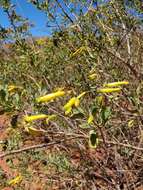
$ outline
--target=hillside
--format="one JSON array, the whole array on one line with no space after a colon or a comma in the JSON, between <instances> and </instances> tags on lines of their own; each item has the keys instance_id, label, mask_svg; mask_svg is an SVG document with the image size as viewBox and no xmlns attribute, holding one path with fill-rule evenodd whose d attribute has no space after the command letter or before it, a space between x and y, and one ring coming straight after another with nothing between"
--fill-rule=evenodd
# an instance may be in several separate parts
<instances>
[{"instance_id":1,"label":"hillside","mask_svg":"<svg viewBox=\"0 0 143 190\"><path fill-rule=\"evenodd\" d=\"M12 27L11 33L0 37L1 42L0 55L0 99L0 189L5 190L97 190L143 190L143 184L143 75L143 42L142 21L134 15L129 15L122 3L117 1L105 2L98 5L90 4L85 14L81 13L75 23L69 23L71 13L77 13L76 8L68 15L67 6L64 10L61 3L55 4L46 4L47 0L40 4L39 1L30 1L41 11L46 11L52 17L52 21L56 23L53 17L55 13L61 14L64 24L58 25L56 30L54 30L52 36L46 37L38 37L27 35L27 28L23 28L23 21L18 17L11 15L13 7L4 3L3 8L9 15L11 19ZM74 5L78 8L77 1L73 1ZM61 12L57 11L57 6L61 7ZM140 11L138 3L135 8ZM7 43L9 39L12 39L11 43ZM87 5L86 2L80 5Z\"/></svg>"}]
</instances>

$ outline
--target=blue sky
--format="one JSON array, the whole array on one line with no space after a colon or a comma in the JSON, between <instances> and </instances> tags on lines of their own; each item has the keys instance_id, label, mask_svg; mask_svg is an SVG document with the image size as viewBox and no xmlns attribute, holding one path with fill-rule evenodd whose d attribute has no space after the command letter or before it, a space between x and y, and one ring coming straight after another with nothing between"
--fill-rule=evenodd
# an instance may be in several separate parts
<instances>
[{"instance_id":1,"label":"blue sky","mask_svg":"<svg viewBox=\"0 0 143 190\"><path fill-rule=\"evenodd\" d=\"M35 36L42 36L49 35L51 33L50 29L46 27L46 18L45 14L41 11L36 9L33 5L26 0L15 0L11 1L16 5L16 10L18 14L25 18L27 18L36 26L30 29L31 33ZM9 26L9 22L7 17L5 13L3 12L1 8L0 9L0 24L5 27Z\"/></svg>"},{"instance_id":2,"label":"blue sky","mask_svg":"<svg viewBox=\"0 0 143 190\"><path fill-rule=\"evenodd\" d=\"M46 16L42 11L38 10L35 6L28 2L28 0L11 0L12 3L16 5L16 12L20 15L25 18L28 18L30 22L31 22L36 26L32 28L31 27L30 32L31 32L33 36L41 36L50 35L52 32L52 28L46 27ZM8 19L6 15L0 7L0 24L4 27L10 26L9 25L9 23ZM75 18L69 11L65 6L63 0L59 0L59 1L68 14L70 14L71 18L74 20ZM77 12L79 11L78 9L80 6L78 7L77 5ZM83 11L86 11L86 8L83 8ZM87 3L91 2L89 1L91 0L87 0ZM72 8L72 4L70 4L70 8ZM59 17L58 22L60 22L61 21ZM60 13L60 9L59 8L58 13Z\"/></svg>"},{"instance_id":3,"label":"blue sky","mask_svg":"<svg viewBox=\"0 0 143 190\"><path fill-rule=\"evenodd\" d=\"M22 16L24 18L28 18L30 22L34 24L35 26L30 29L30 33L31 32L33 36L41 36L50 35L52 32L52 28L46 27L47 21L46 15L42 11L38 10L35 6L28 2L28 0L11 0L11 1L15 6L16 4L16 10L17 14ZM7 16L0 7L0 24L4 27L5 27L9 26L9 22ZM59 0L59 1L62 5L65 10L70 14L68 10L65 6L63 0ZM74 20L74 16L72 15L70 15L73 20ZM60 11L62 10L58 9L58 13L60 13ZM58 20L58 22L60 22L60 18L56 20ZM87 0L88 3L89 0ZM72 7L72 4L71 5Z\"/></svg>"},{"instance_id":4,"label":"blue sky","mask_svg":"<svg viewBox=\"0 0 143 190\"><path fill-rule=\"evenodd\" d=\"M50 28L46 27L46 15L41 11L37 9L32 4L27 1L29 0L12 0L12 3L16 5L16 10L18 14L25 18L28 18L30 22L34 24L35 26L30 29L30 33L31 32L33 36L43 36L50 35L52 31L51 30ZM0 9L0 24L4 27L5 27L9 26L9 22L7 17L5 13L3 12L1 8ZM130 10L129 13L135 16L139 16L142 20L143 18L143 14L138 15L136 11L134 10ZM58 0L62 3L62 5L66 10L69 13L67 9L65 7L62 0ZM102 0L105 2L103 3L110 1L108 0ZM74 21L74 18L72 14L71 16ZM87 0L87 4L89 1L90 0ZM83 8L83 11L86 11L86 9L84 10Z\"/></svg>"}]
</instances>

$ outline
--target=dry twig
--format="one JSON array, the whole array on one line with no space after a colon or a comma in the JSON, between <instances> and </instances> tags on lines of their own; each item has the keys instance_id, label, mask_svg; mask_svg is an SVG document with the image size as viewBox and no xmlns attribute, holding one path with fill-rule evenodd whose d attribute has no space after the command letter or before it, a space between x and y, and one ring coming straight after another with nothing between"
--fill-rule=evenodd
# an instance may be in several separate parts
<instances>
[{"instance_id":1,"label":"dry twig","mask_svg":"<svg viewBox=\"0 0 143 190\"><path fill-rule=\"evenodd\" d=\"M40 149L42 148L54 146L54 145L62 143L68 141L75 139L81 138L82 139L86 139L89 137L85 136L76 134L77 135L73 135L75 136L67 139L66 138L61 140L58 140L54 142L48 143L44 143L31 146L30 146L16 150L11 151L4 153L0 155L0 159L1 159L8 156L15 154L17 154L27 151L35 149ZM117 142L110 141L106 141L106 144L113 145L122 146L128 148L135 149L133 150L143 151L143 148L134 146L135 145L121 143ZM103 143L103 139L99 139L101 143L102 141Z\"/></svg>"}]
</instances>

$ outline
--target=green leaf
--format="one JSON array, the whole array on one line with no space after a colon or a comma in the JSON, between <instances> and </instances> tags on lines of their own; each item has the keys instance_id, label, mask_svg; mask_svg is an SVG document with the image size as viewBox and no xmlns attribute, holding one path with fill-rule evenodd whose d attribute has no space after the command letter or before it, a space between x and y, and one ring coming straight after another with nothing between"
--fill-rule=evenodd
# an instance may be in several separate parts
<instances>
[{"instance_id":1,"label":"green leaf","mask_svg":"<svg viewBox=\"0 0 143 190\"><path fill-rule=\"evenodd\" d=\"M84 129L90 128L90 125L88 123L84 123L78 126L81 128Z\"/></svg>"},{"instance_id":2,"label":"green leaf","mask_svg":"<svg viewBox=\"0 0 143 190\"><path fill-rule=\"evenodd\" d=\"M101 116L103 123L106 123L111 115L111 108L109 107L103 107L101 112Z\"/></svg>"},{"instance_id":3,"label":"green leaf","mask_svg":"<svg viewBox=\"0 0 143 190\"><path fill-rule=\"evenodd\" d=\"M84 118L84 112L80 107L76 109L73 109L73 112L71 116L69 117L72 119L79 119Z\"/></svg>"},{"instance_id":4,"label":"green leaf","mask_svg":"<svg viewBox=\"0 0 143 190\"><path fill-rule=\"evenodd\" d=\"M99 142L98 136L97 135L95 131L93 130L92 129L89 133L89 144L90 148L96 148Z\"/></svg>"},{"instance_id":5,"label":"green leaf","mask_svg":"<svg viewBox=\"0 0 143 190\"><path fill-rule=\"evenodd\" d=\"M95 116L97 112L97 110L98 110L96 106L94 105L92 108L91 112L93 116Z\"/></svg>"},{"instance_id":6,"label":"green leaf","mask_svg":"<svg viewBox=\"0 0 143 190\"><path fill-rule=\"evenodd\" d=\"M6 97L6 93L4 89L1 89L0 92L0 99L3 101L5 101Z\"/></svg>"}]
</instances>

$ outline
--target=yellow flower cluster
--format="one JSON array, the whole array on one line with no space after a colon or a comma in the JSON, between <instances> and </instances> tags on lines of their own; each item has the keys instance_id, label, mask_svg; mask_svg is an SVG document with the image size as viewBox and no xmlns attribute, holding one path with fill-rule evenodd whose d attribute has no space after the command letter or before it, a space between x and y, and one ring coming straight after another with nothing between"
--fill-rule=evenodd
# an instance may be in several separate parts
<instances>
[{"instance_id":1,"label":"yellow flower cluster","mask_svg":"<svg viewBox=\"0 0 143 190\"><path fill-rule=\"evenodd\" d=\"M127 81L117 81L119 82L107 83L106 85L105 83L103 88L97 89L97 93L105 93L120 92L122 88L121 87L122 85L126 85L130 83ZM70 93L68 92L70 91L65 91L64 88L60 88L56 89L56 92L53 92L44 96L38 97L36 100L36 102L40 103L53 101L54 100L60 97L62 97ZM73 108L75 107L79 107L81 99L84 95L88 93L88 91L84 92L83 92L77 96L75 96L68 100L68 101L63 107L64 112L65 110L65 115L67 115L71 113ZM36 115L26 116L25 115L24 120L29 123L33 121L43 119L45 119L46 123L49 124L49 121L53 120L56 116L57 115L38 114ZM29 124L25 127L25 128L28 133L34 136L38 136L42 135L47 134L47 131L42 129L37 129L32 126ZM98 144L98 139L96 134L93 130L90 134L89 143L90 147L95 148ZM97 98L97 102L99 105L104 103L104 97L103 95L99 95ZM88 124L92 124L94 120L94 115L90 112L87 122ZM96 75L95 73L91 73L90 79L92 80L93 79L97 76ZM129 126L132 125L132 122L129 122ZM79 53L79 51L75 52L78 53Z\"/></svg>"},{"instance_id":2,"label":"yellow flower cluster","mask_svg":"<svg viewBox=\"0 0 143 190\"><path fill-rule=\"evenodd\" d=\"M117 82L110 83L104 84L104 86L105 88L98 89L97 92L100 93L105 93L120 92L122 90L121 85L126 85L130 83L127 81L119 81Z\"/></svg>"},{"instance_id":3,"label":"yellow flower cluster","mask_svg":"<svg viewBox=\"0 0 143 190\"><path fill-rule=\"evenodd\" d=\"M24 117L24 121L28 122L28 123L33 121L42 119L46 119L46 123L49 124L49 121L53 120L56 116L55 114L50 115L42 114L36 114L38 115L34 115L28 116L28 115ZM34 136L40 136L46 133L46 131L41 129L37 129L31 126L26 125L25 128L26 131L30 134Z\"/></svg>"},{"instance_id":4,"label":"yellow flower cluster","mask_svg":"<svg viewBox=\"0 0 143 190\"><path fill-rule=\"evenodd\" d=\"M81 93L79 96L76 97L73 97L64 105L65 115L67 115L71 112L73 107L76 106L74 107L78 107L80 103L80 98L86 94L86 92Z\"/></svg>"},{"instance_id":5,"label":"yellow flower cluster","mask_svg":"<svg viewBox=\"0 0 143 190\"><path fill-rule=\"evenodd\" d=\"M66 94L64 90L62 89L58 89L57 91L41 97L38 97L36 100L38 103L49 102L56 99L56 98L64 96ZM57 116L53 114L52 115L42 114L36 114L38 115L34 115L28 116L28 115L24 117L24 121L29 122L36 121L34 120L46 119L46 123L48 124L50 120L52 120ZM46 131L41 129L37 129L31 126L25 126L25 130L30 134L34 136L39 136L46 133Z\"/></svg>"}]
</instances>

